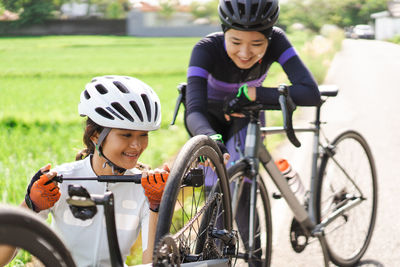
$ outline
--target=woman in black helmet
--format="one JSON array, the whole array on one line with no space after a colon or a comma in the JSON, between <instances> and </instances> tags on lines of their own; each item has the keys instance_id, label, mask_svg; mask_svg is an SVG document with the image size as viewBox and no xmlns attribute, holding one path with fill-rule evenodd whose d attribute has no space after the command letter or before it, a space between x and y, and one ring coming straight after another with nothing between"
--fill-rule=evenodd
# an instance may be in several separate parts
<instances>
[{"instance_id":1,"label":"woman in black helmet","mask_svg":"<svg viewBox=\"0 0 400 267\"><path fill-rule=\"evenodd\" d=\"M222 25L223 32L212 33L198 42L193 49L187 74L186 104L185 121L187 128L191 135L205 134L212 137L219 145L229 166L239 159L238 153L235 149L236 143L243 148L248 119L234 112L236 107L256 100L266 105L278 106L278 93L277 88L262 87L272 63L279 62L291 83L290 94L296 104L302 106L314 106L320 104L320 96L318 87L312 75L302 61L282 30L274 25L279 17L279 9L278 0L220 0L218 10ZM239 228L247 229L247 216L242 216L243 222L236 218ZM241 199L241 205L247 205L247 199ZM243 238L247 235L244 231L240 231Z\"/></svg>"},{"instance_id":2,"label":"woman in black helmet","mask_svg":"<svg viewBox=\"0 0 400 267\"><path fill-rule=\"evenodd\" d=\"M245 134L248 121L239 114L234 113L235 105L240 105L256 100L264 104L273 105L278 105L278 93L277 88L263 87L262 84L267 77L268 71L272 63L279 62L291 82L290 95L296 104L302 106L314 106L320 104L320 96L318 87L312 75L302 61L282 30L273 26L277 21L279 13L278 0L220 0L218 10L222 25L223 32L212 33L198 42L193 49L187 74L186 106L185 123L191 135L205 134L217 140L226 160L233 163L238 157L232 137L238 133L242 140Z\"/></svg>"}]
</instances>

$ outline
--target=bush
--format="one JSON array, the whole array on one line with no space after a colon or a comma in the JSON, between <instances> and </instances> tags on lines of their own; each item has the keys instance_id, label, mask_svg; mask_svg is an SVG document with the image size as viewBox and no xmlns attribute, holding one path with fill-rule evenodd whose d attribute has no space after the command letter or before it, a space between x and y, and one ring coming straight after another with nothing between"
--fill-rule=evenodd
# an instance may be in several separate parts
<instances>
[{"instance_id":1,"label":"bush","mask_svg":"<svg viewBox=\"0 0 400 267\"><path fill-rule=\"evenodd\" d=\"M388 41L398 44L400 44L400 35L397 35L392 38L388 40Z\"/></svg>"},{"instance_id":2,"label":"bush","mask_svg":"<svg viewBox=\"0 0 400 267\"><path fill-rule=\"evenodd\" d=\"M117 19L124 18L125 16L125 12L123 6L119 3L115 2L110 4L109 4L106 9L106 18L111 19Z\"/></svg>"},{"instance_id":3,"label":"bush","mask_svg":"<svg viewBox=\"0 0 400 267\"><path fill-rule=\"evenodd\" d=\"M205 18L212 22L217 23L219 22L218 11L217 12L218 1L211 1L205 2L193 1L190 6L191 8L191 13L195 19L201 18Z\"/></svg>"}]
</instances>

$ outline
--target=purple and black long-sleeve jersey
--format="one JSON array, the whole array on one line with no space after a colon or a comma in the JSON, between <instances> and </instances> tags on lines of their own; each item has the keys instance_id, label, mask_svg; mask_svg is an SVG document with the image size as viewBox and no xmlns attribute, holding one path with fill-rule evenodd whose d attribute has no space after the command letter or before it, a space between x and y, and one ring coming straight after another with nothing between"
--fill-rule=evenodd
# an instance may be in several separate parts
<instances>
[{"instance_id":1,"label":"purple and black long-sleeve jersey","mask_svg":"<svg viewBox=\"0 0 400 267\"><path fill-rule=\"evenodd\" d=\"M222 108L223 98L236 92L239 87L245 83L250 87L256 87L257 101L269 105L278 105L279 94L276 88L263 87L262 83L266 78L270 67L273 62L279 62L291 82L290 95L296 104L302 106L317 106L320 102L320 96L317 84L310 72L300 59L296 51L287 38L285 34L281 29L273 27L272 36L265 54L261 60L249 69L239 69L229 57L225 47L224 36L222 32L210 34L198 42L193 49L189 65L187 76L186 105L186 115L185 119L187 127L192 135L204 134L209 135L217 133L223 134L230 124L224 120Z\"/></svg>"}]
</instances>

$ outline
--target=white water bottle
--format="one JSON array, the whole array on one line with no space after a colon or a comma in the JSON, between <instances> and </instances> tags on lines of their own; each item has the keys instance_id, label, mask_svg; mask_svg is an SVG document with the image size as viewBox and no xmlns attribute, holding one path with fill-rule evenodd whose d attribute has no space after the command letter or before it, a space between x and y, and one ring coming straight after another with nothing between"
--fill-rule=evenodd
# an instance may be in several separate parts
<instances>
[{"instance_id":1,"label":"white water bottle","mask_svg":"<svg viewBox=\"0 0 400 267\"><path fill-rule=\"evenodd\" d=\"M298 174L291 166L286 159L280 159L275 161L275 165L276 164L283 175L287 180L288 184L292 191L296 196L298 200L302 203L304 201L305 189L303 184Z\"/></svg>"}]
</instances>

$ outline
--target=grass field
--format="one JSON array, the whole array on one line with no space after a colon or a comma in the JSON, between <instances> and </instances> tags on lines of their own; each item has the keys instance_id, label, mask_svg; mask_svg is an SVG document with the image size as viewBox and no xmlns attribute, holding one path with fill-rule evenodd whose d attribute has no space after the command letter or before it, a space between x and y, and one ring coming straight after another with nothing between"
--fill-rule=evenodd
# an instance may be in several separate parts
<instances>
[{"instance_id":1,"label":"grass field","mask_svg":"<svg viewBox=\"0 0 400 267\"><path fill-rule=\"evenodd\" d=\"M155 89L162 103L162 125L160 130L150 134L149 147L140 160L155 167L168 160L175 154L188 138L182 123L182 111L178 118L177 125L173 127L168 126L171 120L177 94L176 87L178 83L186 80L186 71L192 47L200 38L148 38L101 36L49 36L42 37L0 38L0 202L16 205L22 201L30 177L41 167L47 163L57 164L73 161L77 152L82 148L83 119L78 116L77 109L80 93L91 77L108 74L129 75L141 79ZM275 86L281 82L287 82L279 66L275 65L269 73L268 83ZM293 38L296 49L302 53L305 41L311 36L296 34ZM316 77L320 82L324 73ZM317 61L312 55L303 55ZM317 65L315 73L322 68ZM320 60L327 55L318 55Z\"/></svg>"},{"instance_id":2,"label":"grass field","mask_svg":"<svg viewBox=\"0 0 400 267\"><path fill-rule=\"evenodd\" d=\"M169 127L176 96L176 84L185 80L186 68L192 46L198 40L194 38L140 38L97 36L62 37L0 38L0 94L0 126L1 132L0 153L0 175L1 201L16 204L22 200L27 180L40 167L49 162L55 165L64 162L73 161L75 153L82 148L83 119L78 116L77 109L80 93L86 84L94 76L110 74L128 75L140 78L154 88L161 99L163 120L161 130L150 134L150 145L141 160L157 166L176 152L186 139L186 133L182 130L180 118L177 127Z\"/></svg>"}]
</instances>

